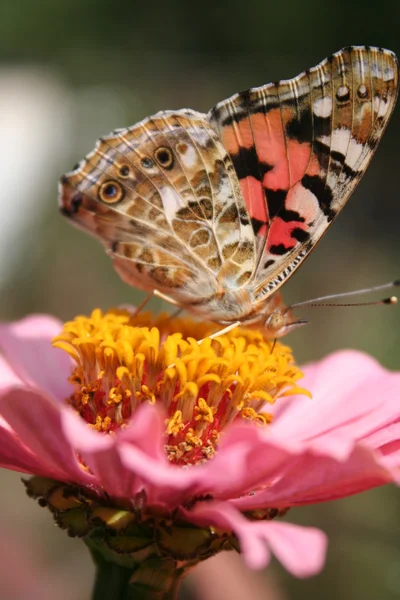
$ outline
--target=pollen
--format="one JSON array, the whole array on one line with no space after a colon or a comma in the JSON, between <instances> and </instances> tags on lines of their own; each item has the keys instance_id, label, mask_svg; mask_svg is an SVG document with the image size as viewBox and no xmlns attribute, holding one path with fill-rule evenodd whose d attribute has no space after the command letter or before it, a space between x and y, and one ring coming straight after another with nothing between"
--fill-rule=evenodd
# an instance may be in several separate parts
<instances>
[{"instance_id":1,"label":"pollen","mask_svg":"<svg viewBox=\"0 0 400 600\"><path fill-rule=\"evenodd\" d=\"M104 313L97 308L89 317L79 316L64 325L63 332L53 340L53 345L67 352L75 363L69 379L74 391L66 400L91 427L106 435L114 435L122 428L128 426L139 406L144 403L159 404L166 414L165 431L165 450L169 460L176 465L187 465L206 461L214 456L224 429L234 421L244 419L265 428L272 422L272 414L265 408L286 396L298 393L311 395L297 384L303 375L295 364L290 348L278 342L274 344L257 331L239 327L212 340L206 335L215 331L215 324L196 323L190 319L172 318L164 314L154 318L149 312L134 317L129 311L116 309Z\"/></svg>"}]
</instances>

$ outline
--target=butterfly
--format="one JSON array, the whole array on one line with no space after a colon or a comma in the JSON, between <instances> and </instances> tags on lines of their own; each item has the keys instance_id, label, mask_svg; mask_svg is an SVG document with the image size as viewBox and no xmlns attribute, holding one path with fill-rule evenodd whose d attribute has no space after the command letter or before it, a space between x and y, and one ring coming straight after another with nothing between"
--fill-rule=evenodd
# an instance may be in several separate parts
<instances>
[{"instance_id":1,"label":"butterfly","mask_svg":"<svg viewBox=\"0 0 400 600\"><path fill-rule=\"evenodd\" d=\"M76 224L100 239L113 261L115 268L124 281L138 288L158 294L177 306L222 325L240 324L261 327L269 337L280 337L300 324L283 305L279 289L310 253L345 204L365 171L380 140L393 110L398 92L398 68L395 54L382 48L355 46L345 48L294 78L240 92L219 103L206 114L187 109L162 111L128 128L118 129L98 141L94 150L70 172L61 178L59 200L61 212Z\"/></svg>"}]
</instances>

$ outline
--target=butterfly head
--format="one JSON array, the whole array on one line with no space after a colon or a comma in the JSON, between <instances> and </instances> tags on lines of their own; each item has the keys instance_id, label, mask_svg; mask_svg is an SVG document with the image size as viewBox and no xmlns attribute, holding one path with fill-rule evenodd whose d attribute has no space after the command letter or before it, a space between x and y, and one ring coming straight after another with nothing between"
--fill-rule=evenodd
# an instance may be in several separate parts
<instances>
[{"instance_id":1,"label":"butterfly head","mask_svg":"<svg viewBox=\"0 0 400 600\"><path fill-rule=\"evenodd\" d=\"M299 327L308 323L308 320L302 319L294 320L293 315L287 310L276 309L275 311L268 316L264 324L268 337L279 338L291 332Z\"/></svg>"},{"instance_id":2,"label":"butterfly head","mask_svg":"<svg viewBox=\"0 0 400 600\"><path fill-rule=\"evenodd\" d=\"M268 298L263 313L263 325L266 336L270 338L279 338L291 332L299 327L308 323L308 320L296 318L290 308L283 304L281 294L278 292ZM260 321L257 325L260 326Z\"/></svg>"}]
</instances>

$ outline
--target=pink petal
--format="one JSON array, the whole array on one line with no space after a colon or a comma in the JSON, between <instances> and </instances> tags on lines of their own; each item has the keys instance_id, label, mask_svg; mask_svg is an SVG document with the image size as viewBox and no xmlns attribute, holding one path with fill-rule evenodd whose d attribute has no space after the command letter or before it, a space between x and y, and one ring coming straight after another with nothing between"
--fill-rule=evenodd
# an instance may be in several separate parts
<instances>
[{"instance_id":1,"label":"pink petal","mask_svg":"<svg viewBox=\"0 0 400 600\"><path fill-rule=\"evenodd\" d=\"M163 449L164 414L158 408L145 403L139 408L131 425L117 436L117 443L118 453L122 462L129 471L138 476L132 493L137 493L141 488L145 490L148 502L173 509L186 500L189 494L201 493L202 483L207 480L208 465L198 465L190 469L181 469L170 464Z\"/></svg>"},{"instance_id":2,"label":"pink petal","mask_svg":"<svg viewBox=\"0 0 400 600\"><path fill-rule=\"evenodd\" d=\"M391 445L391 452L394 453L396 448L400 443L400 422L389 424L363 438L363 444L364 444L373 449L377 449L385 455L388 455L388 446ZM400 456L399 458L399 465L400 463Z\"/></svg>"},{"instance_id":3,"label":"pink petal","mask_svg":"<svg viewBox=\"0 0 400 600\"><path fill-rule=\"evenodd\" d=\"M235 533L239 540L241 551L245 561L250 568L257 569L265 567L269 563L271 550L285 567L292 573L298 577L307 577L320 572L325 561L327 542L325 534L317 529L300 527L292 524L267 521L249 521L228 502L198 502L191 511L181 510L187 519L201 526L215 526Z\"/></svg>"},{"instance_id":4,"label":"pink petal","mask_svg":"<svg viewBox=\"0 0 400 600\"><path fill-rule=\"evenodd\" d=\"M359 445L355 445L348 458L341 462L329 456L314 455L311 450L305 451L302 455L289 457L287 468L279 480L273 482L263 490L254 491L252 495L232 500L235 505L242 510L248 510L267 506L272 507L280 507L307 504L337 499L363 491L399 479L400 473L387 465L373 452L369 448Z\"/></svg>"},{"instance_id":5,"label":"pink petal","mask_svg":"<svg viewBox=\"0 0 400 600\"><path fill-rule=\"evenodd\" d=\"M400 465L400 444L398 441L390 443L383 447L382 452L382 456L381 461L384 466L388 469L392 469L399 473ZM396 480L397 485L400 485L399 479Z\"/></svg>"},{"instance_id":6,"label":"pink petal","mask_svg":"<svg viewBox=\"0 0 400 600\"><path fill-rule=\"evenodd\" d=\"M290 453L283 443L272 440L267 430L246 422L234 424L226 430L217 453L213 460L203 465L201 469L197 468L199 477L196 487L196 493L201 495L210 493L217 499L227 499L236 497L266 482L274 479L284 470Z\"/></svg>"},{"instance_id":7,"label":"pink petal","mask_svg":"<svg viewBox=\"0 0 400 600\"><path fill-rule=\"evenodd\" d=\"M118 446L118 453L121 459L122 464L132 473L138 477L131 494L137 493L141 489L145 490L149 504L159 505L171 509L175 508L182 502L187 501L188 494L193 495L196 490L195 484L198 477L197 466L192 469L185 470L171 466L166 459L162 460L157 460L146 454L141 450L133 446L125 443Z\"/></svg>"},{"instance_id":8,"label":"pink petal","mask_svg":"<svg viewBox=\"0 0 400 600\"><path fill-rule=\"evenodd\" d=\"M121 460L128 469L140 477L150 501L173 508L186 500L189 493L191 496L212 493L213 497L227 499L239 495L248 490L254 485L277 476L287 460L288 452L285 448L271 444L267 433L263 430L246 423L235 425L226 434L218 452L213 460L187 469L177 468L169 464L160 444L164 424L161 414L153 407L146 405L135 416L135 422L122 434L118 438L118 450ZM135 438L135 432L140 432L140 438ZM132 438L127 442L129 431ZM147 436L143 433L148 426ZM157 438L151 437L156 432ZM147 442L143 445L142 438ZM259 451L262 447L264 454ZM139 420L136 425L136 416ZM77 439L74 443L80 444Z\"/></svg>"},{"instance_id":9,"label":"pink petal","mask_svg":"<svg viewBox=\"0 0 400 600\"><path fill-rule=\"evenodd\" d=\"M116 447L119 435L113 436L105 435L93 429L71 410L65 410L62 416L62 425L66 437L74 448L80 452L83 460L95 477L97 485L101 486L108 494L116 498L129 498L132 494L138 476L133 472L128 470L121 462Z\"/></svg>"},{"instance_id":10,"label":"pink petal","mask_svg":"<svg viewBox=\"0 0 400 600\"><path fill-rule=\"evenodd\" d=\"M256 524L261 531L260 532L269 544L272 551L277 558L285 567L290 572L300 578L312 576L322 571L325 561L328 542L326 535L320 530L316 528L306 528L284 522L272 521L274 522L260 522Z\"/></svg>"},{"instance_id":11,"label":"pink petal","mask_svg":"<svg viewBox=\"0 0 400 600\"><path fill-rule=\"evenodd\" d=\"M324 436L328 432L339 430L341 435L348 434L350 438L361 438L376 427L376 419L387 394L399 393L400 387L400 373L390 373L370 357L362 353L353 351L335 352L327 358L304 369L306 375L301 385L310 390L313 395L313 400L298 396L285 402L285 399L278 400L273 423L271 427L275 434L283 436L287 439L301 439L305 440ZM393 419L399 412L394 397L392 403L385 412L384 420Z\"/></svg>"},{"instance_id":12,"label":"pink petal","mask_svg":"<svg viewBox=\"0 0 400 600\"><path fill-rule=\"evenodd\" d=\"M303 395L279 399L271 408L275 416L274 422L280 422L291 421L306 408L310 405L315 405L314 398L317 397L320 404L322 398L329 397L338 391L343 392L353 385L357 385L360 380L364 378L369 367L374 368L377 364L375 360L369 356L357 351L346 350L334 352L321 360L301 367L305 377L299 381L301 386L311 391L313 397L312 401ZM351 364L353 369L348 368Z\"/></svg>"},{"instance_id":13,"label":"pink petal","mask_svg":"<svg viewBox=\"0 0 400 600\"><path fill-rule=\"evenodd\" d=\"M106 491L114 497L131 497L145 489L148 501L156 502L158 494L168 499L168 492L163 485L163 480L168 485L176 474L180 480L186 480L181 470L174 469L167 461L163 446L164 415L155 407L145 404L138 409L132 422L127 428L113 437L104 435L92 429L71 411L65 411L63 415L63 427L67 438L73 447L80 451L84 460ZM122 460L120 449L123 445L128 448L128 460Z\"/></svg>"},{"instance_id":14,"label":"pink petal","mask_svg":"<svg viewBox=\"0 0 400 600\"><path fill-rule=\"evenodd\" d=\"M227 499L243 496L252 490L280 479L287 471L291 472L300 461L305 460L303 455L312 455L310 461L318 465L321 457L334 461L345 461L353 451L354 441L345 439L333 439L332 433L328 439L313 441L308 444L281 439L266 430L247 423L239 423L231 426L224 435L218 452L212 461L185 470L176 468L168 463L164 453L158 450L152 455L143 445L144 451L134 443L134 437L127 444L125 435L118 436L118 452L124 465L133 473L137 475L145 488L149 501L173 508L185 501L188 496L212 494L214 498ZM159 414L154 407L144 406L142 412L144 425L147 418L149 423L159 423L149 425L149 431L162 431L163 423ZM83 451L82 434L77 434L76 438L70 440ZM144 426L137 427L133 425L125 431L142 431L145 441ZM86 458L92 469L95 468L90 458Z\"/></svg>"},{"instance_id":15,"label":"pink petal","mask_svg":"<svg viewBox=\"0 0 400 600\"><path fill-rule=\"evenodd\" d=\"M2 389L7 388L14 385L22 385L22 381L15 373L8 364L2 356L0 356L0 394Z\"/></svg>"},{"instance_id":16,"label":"pink petal","mask_svg":"<svg viewBox=\"0 0 400 600\"><path fill-rule=\"evenodd\" d=\"M14 430L15 434L36 457L45 470L50 469L48 476L65 481L74 481L78 483L92 483L93 477L84 471L79 465L73 449L64 434L62 426L62 409L54 402L36 391L19 388L12 388L0 395L0 413Z\"/></svg>"},{"instance_id":17,"label":"pink petal","mask_svg":"<svg viewBox=\"0 0 400 600\"><path fill-rule=\"evenodd\" d=\"M67 380L71 372L72 362L69 356L61 350L51 346L51 339L62 330L62 323L52 317L44 315L29 316L12 324L0 324L0 347L3 351L9 363L15 372L25 383L42 390L57 399L62 401L72 393L72 386Z\"/></svg>"},{"instance_id":18,"label":"pink petal","mask_svg":"<svg viewBox=\"0 0 400 600\"><path fill-rule=\"evenodd\" d=\"M211 493L215 499L228 499L242 496L259 487L270 487L272 482L280 479L300 461L304 455L311 455L313 461L317 463L324 458L341 462L347 460L354 448L354 441L331 435L323 439L306 443L293 440L287 440L275 435L270 430L258 427L249 423L235 423L224 433L218 452L212 461L200 467L196 467L198 478L194 484L196 493L202 495Z\"/></svg>"},{"instance_id":19,"label":"pink petal","mask_svg":"<svg viewBox=\"0 0 400 600\"><path fill-rule=\"evenodd\" d=\"M115 438L108 435L103 435L92 428L80 417L71 409L66 409L62 411L61 417L63 432L70 445L79 451L91 453L98 452L110 449L115 443Z\"/></svg>"},{"instance_id":20,"label":"pink petal","mask_svg":"<svg viewBox=\"0 0 400 600\"><path fill-rule=\"evenodd\" d=\"M0 467L25 473L33 473L44 476L50 477L53 471L50 467L46 465L28 450L21 442L11 430L1 427L0 430Z\"/></svg>"},{"instance_id":21,"label":"pink petal","mask_svg":"<svg viewBox=\"0 0 400 600\"><path fill-rule=\"evenodd\" d=\"M166 416L165 412L157 405L153 406L147 403L145 403L138 408L129 426L120 433L119 438L122 441L131 444L140 449L147 455L157 460L166 460L164 445L165 420Z\"/></svg>"}]
</instances>

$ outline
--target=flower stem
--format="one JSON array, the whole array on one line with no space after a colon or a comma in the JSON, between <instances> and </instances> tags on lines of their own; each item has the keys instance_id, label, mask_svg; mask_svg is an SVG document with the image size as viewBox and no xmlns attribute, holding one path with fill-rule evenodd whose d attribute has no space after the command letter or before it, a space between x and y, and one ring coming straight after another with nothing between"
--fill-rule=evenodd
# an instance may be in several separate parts
<instances>
[{"instance_id":1,"label":"flower stem","mask_svg":"<svg viewBox=\"0 0 400 600\"><path fill-rule=\"evenodd\" d=\"M154 558L148 560L143 563L135 570L107 561L98 554L92 551L92 555L96 564L96 575L95 584L91 600L176 600L182 577L184 573L182 569L176 569L175 565L169 564L173 561L166 561L162 559Z\"/></svg>"},{"instance_id":2,"label":"flower stem","mask_svg":"<svg viewBox=\"0 0 400 600\"><path fill-rule=\"evenodd\" d=\"M129 569L104 561L104 565L101 566L97 565L95 585L93 592L92 600L110 600L114 598L117 600L128 600L136 598L129 583L130 576L131 574Z\"/></svg>"}]
</instances>

